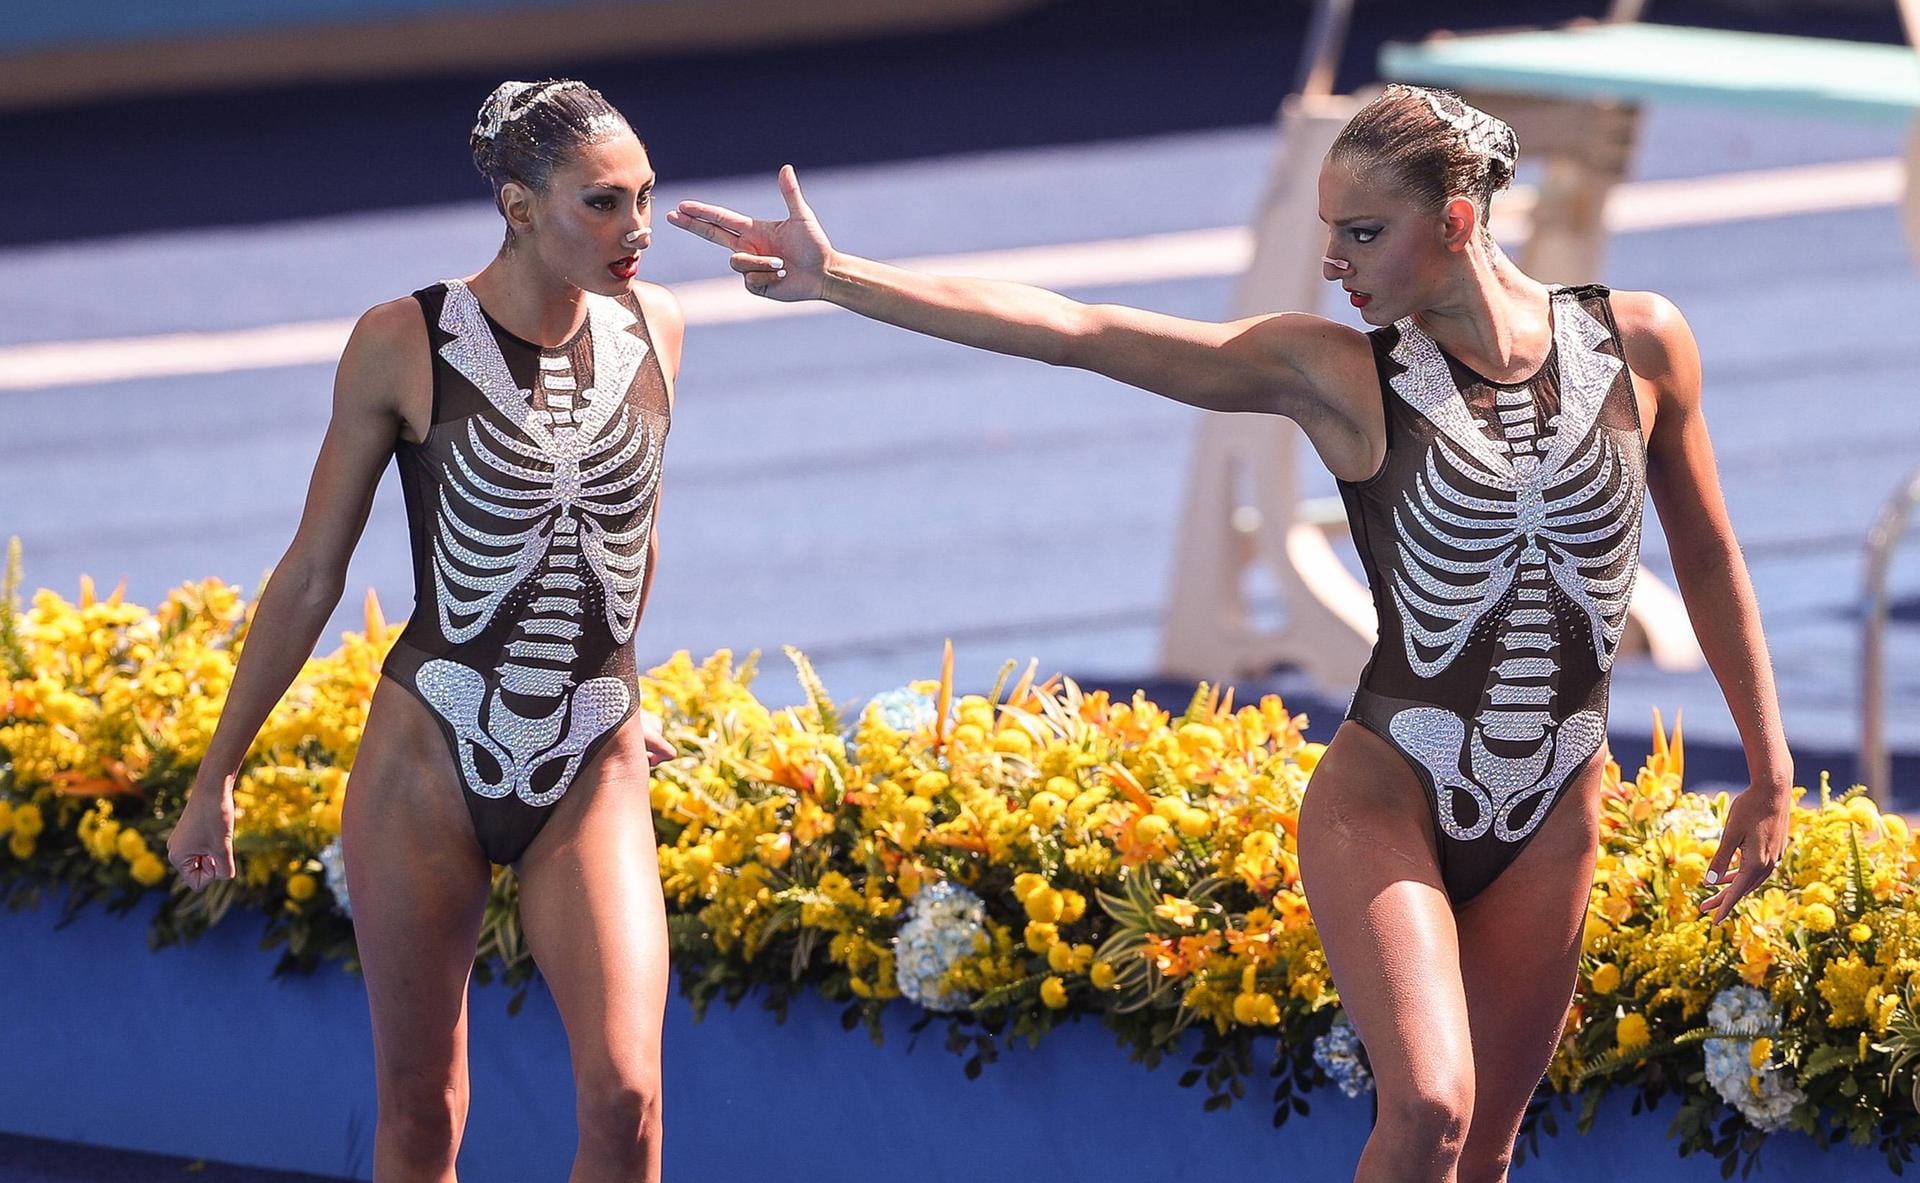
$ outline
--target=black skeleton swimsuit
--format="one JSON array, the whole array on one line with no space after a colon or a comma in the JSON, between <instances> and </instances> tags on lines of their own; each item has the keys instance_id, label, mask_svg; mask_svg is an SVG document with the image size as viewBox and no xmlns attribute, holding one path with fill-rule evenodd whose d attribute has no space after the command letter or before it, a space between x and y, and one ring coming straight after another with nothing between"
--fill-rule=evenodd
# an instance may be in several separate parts
<instances>
[{"instance_id":1,"label":"black skeleton swimsuit","mask_svg":"<svg viewBox=\"0 0 1920 1183\"><path fill-rule=\"evenodd\" d=\"M1572 779L1605 744L1609 674L1638 568L1646 457L1639 414L1606 287L1554 288L1551 355L1534 378L1510 387L1490 383L1448 356L1409 318L1370 334L1386 407L1387 455L1379 472L1362 482L1338 482L1380 621L1378 640L1347 714L1400 751L1427 792L1436 828L1444 886L1456 907L1477 895L1517 857Z\"/></svg>"},{"instance_id":2,"label":"black skeleton swimsuit","mask_svg":"<svg viewBox=\"0 0 1920 1183\"><path fill-rule=\"evenodd\" d=\"M415 575L415 611L382 667L431 711L452 754L481 848L492 863L511 864L523 853L579 772L636 708L633 634L650 556L650 540L669 412L666 385L636 296L587 296L589 317L571 342L542 348L499 328L462 281L447 280L413 293L425 313L433 357L433 426L422 444L402 441L394 451L407 507Z\"/></svg>"}]
</instances>

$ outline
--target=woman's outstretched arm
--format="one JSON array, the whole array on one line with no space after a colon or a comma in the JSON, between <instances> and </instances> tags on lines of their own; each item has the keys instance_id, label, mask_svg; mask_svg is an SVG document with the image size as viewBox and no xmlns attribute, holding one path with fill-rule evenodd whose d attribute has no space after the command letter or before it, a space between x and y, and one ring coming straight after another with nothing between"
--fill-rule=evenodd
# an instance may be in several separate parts
<instances>
[{"instance_id":1,"label":"woman's outstretched arm","mask_svg":"<svg viewBox=\"0 0 1920 1183\"><path fill-rule=\"evenodd\" d=\"M1196 321L1118 305L1089 305L1044 289L1011 282L924 274L834 251L789 166L779 173L788 216L780 221L757 220L722 207L688 200L667 215L672 224L731 250L731 263L753 293L781 301L824 299L868 317L969 346L1089 370L1205 410L1269 412L1297 419L1312 435L1317 429L1352 432L1360 417L1341 395L1373 391L1372 353L1362 333L1309 313L1285 312L1224 323Z\"/></svg>"},{"instance_id":2,"label":"woman's outstretched arm","mask_svg":"<svg viewBox=\"0 0 1920 1183\"><path fill-rule=\"evenodd\" d=\"M1678 585L1705 658L1721 687L1743 741L1752 784L1735 798L1710 873L1724 882L1736 850L1741 864L1732 882L1701 903L1702 910L1713 909L1715 923L1726 919L1737 901L1768 877L1787 846L1793 773L1756 597L1726 507L1702 408L1700 358L1691 328L1671 302L1651 292L1618 292L1613 299L1632 373L1652 386L1658 398L1648 453L1648 486L1673 558Z\"/></svg>"},{"instance_id":3,"label":"woman's outstretched arm","mask_svg":"<svg viewBox=\"0 0 1920 1183\"><path fill-rule=\"evenodd\" d=\"M416 301L409 297L372 308L356 323L337 368L331 419L312 474L302 518L290 546L273 570L254 613L227 698L179 820L169 840L168 860L193 890L234 875L232 782L261 726L305 663L343 591L348 560L367 520L374 492L401 426L402 394L431 382L425 324Z\"/></svg>"}]
</instances>

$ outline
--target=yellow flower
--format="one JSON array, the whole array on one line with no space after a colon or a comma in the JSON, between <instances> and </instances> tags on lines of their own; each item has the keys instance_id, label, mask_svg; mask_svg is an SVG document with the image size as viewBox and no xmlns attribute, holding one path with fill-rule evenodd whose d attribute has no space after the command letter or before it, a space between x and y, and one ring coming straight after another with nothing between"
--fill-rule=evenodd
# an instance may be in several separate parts
<instances>
[{"instance_id":1,"label":"yellow flower","mask_svg":"<svg viewBox=\"0 0 1920 1183\"><path fill-rule=\"evenodd\" d=\"M1169 920L1181 927L1192 928L1199 908L1189 900L1163 893L1163 902L1155 906L1154 911L1156 915Z\"/></svg>"},{"instance_id":2,"label":"yellow flower","mask_svg":"<svg viewBox=\"0 0 1920 1183\"><path fill-rule=\"evenodd\" d=\"M149 851L144 853L132 862L130 872L135 881L143 886L155 886L167 876L167 866L161 859Z\"/></svg>"},{"instance_id":3,"label":"yellow flower","mask_svg":"<svg viewBox=\"0 0 1920 1183\"><path fill-rule=\"evenodd\" d=\"M1038 873L1025 872L1015 876L1013 883L1013 891L1015 898L1023 904L1030 895L1049 886L1047 879Z\"/></svg>"},{"instance_id":4,"label":"yellow flower","mask_svg":"<svg viewBox=\"0 0 1920 1183\"><path fill-rule=\"evenodd\" d=\"M1052 829L1065 811L1066 803L1063 798L1049 790L1043 790L1034 795L1028 802L1027 809L1035 824L1044 829Z\"/></svg>"},{"instance_id":5,"label":"yellow flower","mask_svg":"<svg viewBox=\"0 0 1920 1183\"><path fill-rule=\"evenodd\" d=\"M20 832L16 830L9 839L9 847L10 851L16 859L24 860L30 858L35 850L36 841L34 837Z\"/></svg>"},{"instance_id":6,"label":"yellow flower","mask_svg":"<svg viewBox=\"0 0 1920 1183\"><path fill-rule=\"evenodd\" d=\"M1051 946L1047 951L1048 966L1057 973L1082 973L1093 959L1094 947L1088 944L1073 945L1062 941Z\"/></svg>"},{"instance_id":7,"label":"yellow flower","mask_svg":"<svg viewBox=\"0 0 1920 1183\"><path fill-rule=\"evenodd\" d=\"M313 897L318 889L318 882L311 874L300 872L289 877L286 884L287 895L293 900L303 902Z\"/></svg>"},{"instance_id":8,"label":"yellow flower","mask_svg":"<svg viewBox=\"0 0 1920 1183\"><path fill-rule=\"evenodd\" d=\"M13 831L16 836L30 840L37 837L44 830L44 821L39 805L29 802L20 804L13 811Z\"/></svg>"},{"instance_id":9,"label":"yellow flower","mask_svg":"<svg viewBox=\"0 0 1920 1183\"><path fill-rule=\"evenodd\" d=\"M1846 808L1850 821L1866 829L1872 829L1880 822L1880 814L1873 801L1864 794L1852 798L1847 803Z\"/></svg>"},{"instance_id":10,"label":"yellow flower","mask_svg":"<svg viewBox=\"0 0 1920 1183\"><path fill-rule=\"evenodd\" d=\"M920 774L913 783L912 790L917 797L932 797L947 790L951 783L946 773L938 771L928 771Z\"/></svg>"},{"instance_id":11,"label":"yellow flower","mask_svg":"<svg viewBox=\"0 0 1920 1183\"><path fill-rule=\"evenodd\" d=\"M1203 753L1212 753L1220 751L1225 745L1225 738L1218 728L1203 723L1186 723L1179 728L1177 733L1188 749Z\"/></svg>"},{"instance_id":12,"label":"yellow flower","mask_svg":"<svg viewBox=\"0 0 1920 1183\"><path fill-rule=\"evenodd\" d=\"M1026 756L1032 753L1032 738L1025 730L1017 726L1011 726L1000 731L994 736L993 746L995 751L1011 755Z\"/></svg>"},{"instance_id":13,"label":"yellow flower","mask_svg":"<svg viewBox=\"0 0 1920 1183\"><path fill-rule=\"evenodd\" d=\"M1322 742L1304 743L1294 755L1294 761L1297 766L1310 773L1315 769L1326 748Z\"/></svg>"},{"instance_id":14,"label":"yellow flower","mask_svg":"<svg viewBox=\"0 0 1920 1183\"><path fill-rule=\"evenodd\" d=\"M139 831L129 827L119 831L114 848L121 858L130 863L135 861L149 850Z\"/></svg>"},{"instance_id":15,"label":"yellow flower","mask_svg":"<svg viewBox=\"0 0 1920 1183\"><path fill-rule=\"evenodd\" d=\"M1801 911L1801 922L1809 930L1818 933L1830 932L1837 924L1837 918L1832 907L1825 903L1813 903L1804 906Z\"/></svg>"},{"instance_id":16,"label":"yellow flower","mask_svg":"<svg viewBox=\"0 0 1920 1183\"><path fill-rule=\"evenodd\" d=\"M1067 889L1062 892L1063 905L1060 923L1069 924L1077 922L1085 913L1087 904L1086 897L1078 891Z\"/></svg>"},{"instance_id":17,"label":"yellow flower","mask_svg":"<svg viewBox=\"0 0 1920 1183\"><path fill-rule=\"evenodd\" d=\"M1025 944L1033 953L1044 953L1059 940L1057 927L1051 923L1032 921L1025 927Z\"/></svg>"},{"instance_id":18,"label":"yellow flower","mask_svg":"<svg viewBox=\"0 0 1920 1183\"><path fill-rule=\"evenodd\" d=\"M1242 993L1234 997L1233 1014L1236 1021L1244 1025L1255 1026L1274 1026L1278 1024L1281 1016L1274 996L1266 992L1252 993Z\"/></svg>"},{"instance_id":19,"label":"yellow flower","mask_svg":"<svg viewBox=\"0 0 1920 1183\"><path fill-rule=\"evenodd\" d=\"M1616 1034L1617 1047L1624 1053L1648 1045L1651 1040L1649 1025L1645 1016L1637 1012L1632 1012L1622 1017L1617 1025Z\"/></svg>"},{"instance_id":20,"label":"yellow flower","mask_svg":"<svg viewBox=\"0 0 1920 1183\"><path fill-rule=\"evenodd\" d=\"M1141 817L1134 825L1135 839L1143 845L1159 841L1170 833L1171 828L1167 819L1156 814L1150 814Z\"/></svg>"},{"instance_id":21,"label":"yellow flower","mask_svg":"<svg viewBox=\"0 0 1920 1183\"><path fill-rule=\"evenodd\" d=\"M1043 1003L1051 1009L1063 1009L1068 1003L1067 993L1063 980L1057 976L1048 976L1041 984L1039 994Z\"/></svg>"},{"instance_id":22,"label":"yellow flower","mask_svg":"<svg viewBox=\"0 0 1920 1183\"><path fill-rule=\"evenodd\" d=\"M873 998L873 991L871 986L857 975L849 978L849 987L852 993L863 999Z\"/></svg>"},{"instance_id":23,"label":"yellow flower","mask_svg":"<svg viewBox=\"0 0 1920 1183\"><path fill-rule=\"evenodd\" d=\"M1060 921L1064 911L1065 901L1062 891L1049 887L1043 887L1035 890L1025 896L1023 903L1029 919L1052 925Z\"/></svg>"},{"instance_id":24,"label":"yellow flower","mask_svg":"<svg viewBox=\"0 0 1920 1183\"><path fill-rule=\"evenodd\" d=\"M1619 985L1621 976L1618 967L1611 963L1604 963L1595 970L1590 979L1590 987L1595 994L1611 994Z\"/></svg>"},{"instance_id":25,"label":"yellow flower","mask_svg":"<svg viewBox=\"0 0 1920 1183\"><path fill-rule=\"evenodd\" d=\"M1869 925L1857 922L1850 926L1848 933L1849 940L1856 944L1868 942L1872 937L1873 931Z\"/></svg>"},{"instance_id":26,"label":"yellow flower","mask_svg":"<svg viewBox=\"0 0 1920 1183\"><path fill-rule=\"evenodd\" d=\"M5 834L11 831L13 824L13 808L10 802L0 799L0 834Z\"/></svg>"},{"instance_id":27,"label":"yellow flower","mask_svg":"<svg viewBox=\"0 0 1920 1183\"><path fill-rule=\"evenodd\" d=\"M1750 1066L1757 1071L1765 1067L1770 1057L1772 1049L1772 1040L1764 1035L1753 1040L1750 1050Z\"/></svg>"},{"instance_id":28,"label":"yellow flower","mask_svg":"<svg viewBox=\"0 0 1920 1183\"><path fill-rule=\"evenodd\" d=\"M1089 975L1090 980L1094 987L1103 991L1113 989L1116 979L1116 972L1112 964L1103 960L1092 963Z\"/></svg>"},{"instance_id":29,"label":"yellow flower","mask_svg":"<svg viewBox=\"0 0 1920 1183\"><path fill-rule=\"evenodd\" d=\"M1213 825L1213 816L1204 809L1188 807L1181 811L1177 820L1177 825L1181 833L1188 837L1201 837L1209 833Z\"/></svg>"},{"instance_id":30,"label":"yellow flower","mask_svg":"<svg viewBox=\"0 0 1920 1183\"><path fill-rule=\"evenodd\" d=\"M1879 978L1874 966L1867 965L1856 952L1844 958L1836 958L1828 962L1826 970L1815 987L1830 1007L1829 1025L1836 1028L1864 1024L1868 1019L1869 994L1873 992Z\"/></svg>"}]
</instances>

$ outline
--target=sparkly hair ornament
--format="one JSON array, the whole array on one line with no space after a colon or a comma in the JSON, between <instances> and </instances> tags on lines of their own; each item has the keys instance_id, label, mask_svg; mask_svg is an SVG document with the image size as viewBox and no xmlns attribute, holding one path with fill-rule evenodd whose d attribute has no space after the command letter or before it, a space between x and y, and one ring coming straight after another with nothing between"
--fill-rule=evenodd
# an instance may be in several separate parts
<instances>
[{"instance_id":1,"label":"sparkly hair ornament","mask_svg":"<svg viewBox=\"0 0 1920 1183\"><path fill-rule=\"evenodd\" d=\"M483 104L473 130L474 135L490 141L497 137L505 125L521 118L541 103L561 92L571 89L589 89L583 81L565 80L542 84L520 81L505 81L491 93ZM529 90L535 90L531 97L514 109L514 101Z\"/></svg>"},{"instance_id":2,"label":"sparkly hair ornament","mask_svg":"<svg viewBox=\"0 0 1920 1183\"><path fill-rule=\"evenodd\" d=\"M1461 135L1468 151L1499 161L1511 169L1516 165L1516 153L1505 146L1513 141L1511 129L1505 122L1467 103L1456 95L1430 88L1393 84L1388 90L1402 94L1412 94L1423 98L1436 117L1456 130ZM1459 110L1449 110L1449 103L1457 105Z\"/></svg>"}]
</instances>

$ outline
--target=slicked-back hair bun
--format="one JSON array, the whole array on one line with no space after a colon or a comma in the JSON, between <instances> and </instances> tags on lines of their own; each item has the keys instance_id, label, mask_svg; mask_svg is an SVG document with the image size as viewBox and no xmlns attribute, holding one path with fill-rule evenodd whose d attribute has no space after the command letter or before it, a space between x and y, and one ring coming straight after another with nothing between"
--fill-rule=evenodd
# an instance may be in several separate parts
<instances>
[{"instance_id":1,"label":"slicked-back hair bun","mask_svg":"<svg viewBox=\"0 0 1920 1183\"><path fill-rule=\"evenodd\" d=\"M631 128L622 114L599 91L576 79L547 79L536 82L508 81L498 85L482 104L469 138L475 167L489 182L498 209L505 214L500 192L507 181L516 182L535 191L543 191L555 170L579 148Z\"/></svg>"},{"instance_id":2,"label":"slicked-back hair bun","mask_svg":"<svg viewBox=\"0 0 1920 1183\"><path fill-rule=\"evenodd\" d=\"M1454 195L1469 197L1478 208L1484 234L1492 195L1511 184L1518 155L1518 139L1509 124L1469 104L1455 91L1395 83L1355 115L1342 130L1329 152L1329 158L1342 158L1366 171L1386 174L1406 195L1437 207Z\"/></svg>"}]
</instances>

